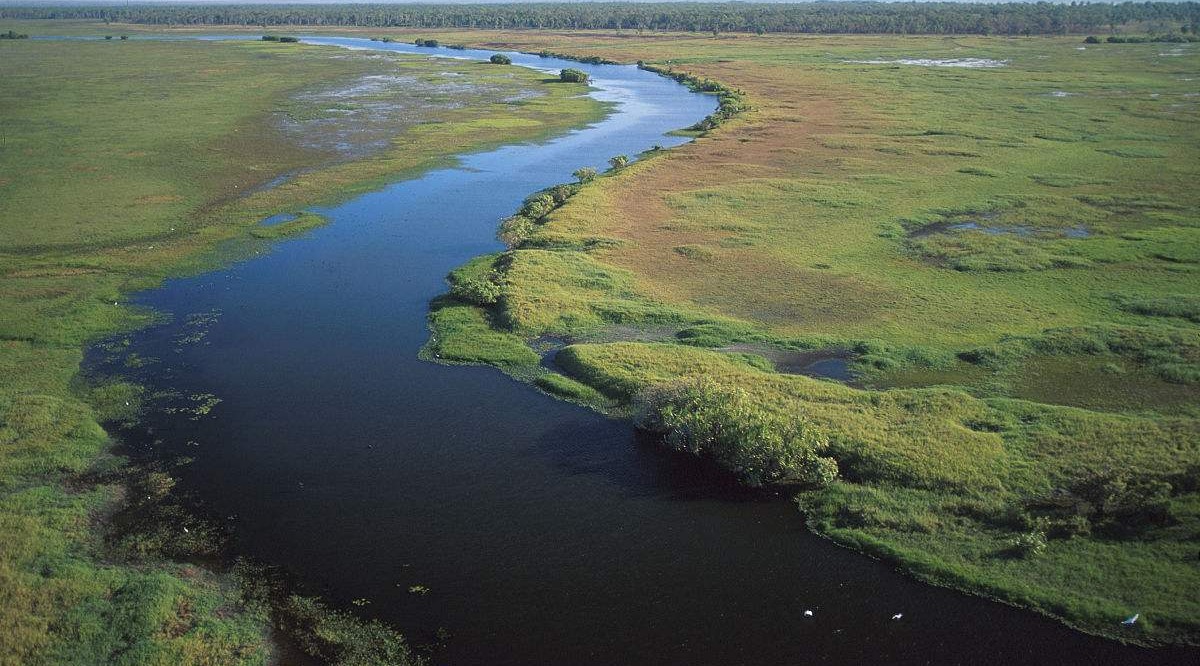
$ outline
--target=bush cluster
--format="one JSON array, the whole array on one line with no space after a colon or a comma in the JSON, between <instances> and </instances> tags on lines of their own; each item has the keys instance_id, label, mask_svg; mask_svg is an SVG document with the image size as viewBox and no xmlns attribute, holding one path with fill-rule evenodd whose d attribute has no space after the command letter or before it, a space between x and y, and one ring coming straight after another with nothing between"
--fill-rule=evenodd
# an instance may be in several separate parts
<instances>
[{"instance_id":1,"label":"bush cluster","mask_svg":"<svg viewBox=\"0 0 1200 666\"><path fill-rule=\"evenodd\" d=\"M1194 2L1056 3L951 3L947 2L889 3L859 2L731 3L672 2L622 3L507 2L483 4L294 4L183 4L171 6L135 3L119 6L57 6L53 3L24 3L35 6L0 8L0 18L51 19L82 19L172 25L264 25L374 26L392 28L475 28L493 26L515 29L648 31L730 33L905 34L1055 35L1143 24L1179 25L1196 31L1197 11Z\"/></svg>"},{"instance_id":2,"label":"bush cluster","mask_svg":"<svg viewBox=\"0 0 1200 666\"><path fill-rule=\"evenodd\" d=\"M453 282L450 293L459 299L476 305L485 306L495 304L499 299L502 293L502 288L497 280L498 276L493 275L489 278L464 277Z\"/></svg>"},{"instance_id":3,"label":"bush cluster","mask_svg":"<svg viewBox=\"0 0 1200 666\"><path fill-rule=\"evenodd\" d=\"M538 53L538 57L547 58L555 58L567 60L571 60L587 64L622 64L618 62L597 56L591 56L579 57L571 55L558 53L546 50L543 50Z\"/></svg>"},{"instance_id":4,"label":"bush cluster","mask_svg":"<svg viewBox=\"0 0 1200 666\"><path fill-rule=\"evenodd\" d=\"M1034 517L1032 523L1036 529L1052 537L1067 538L1096 532L1111 538L1132 538L1150 528L1170 525L1178 522L1172 512L1171 499L1174 494L1196 483L1197 468L1191 468L1168 479L1143 475L1137 476L1124 472L1102 472L1089 474L1060 489L1029 502L1027 508Z\"/></svg>"},{"instance_id":5,"label":"bush cluster","mask_svg":"<svg viewBox=\"0 0 1200 666\"><path fill-rule=\"evenodd\" d=\"M783 417L765 410L742 389L726 387L706 378L689 378L656 385L642 391L634 398L635 423L638 428L661 436L663 443L673 449L707 457L733 472L744 482L753 487L775 482L794 482L817 487L827 485L837 477L838 467L834 459L820 454L828 448L828 439L810 423L801 417Z\"/></svg>"},{"instance_id":6,"label":"bush cluster","mask_svg":"<svg viewBox=\"0 0 1200 666\"><path fill-rule=\"evenodd\" d=\"M585 182L582 178L580 183L559 184L533 194L526 198L518 211L502 222L499 234L500 240L510 247L517 247L531 234L537 224L543 220L550 212L564 204L567 200L579 191L581 183Z\"/></svg>"},{"instance_id":7,"label":"bush cluster","mask_svg":"<svg viewBox=\"0 0 1200 666\"><path fill-rule=\"evenodd\" d=\"M589 75L585 72L581 70L573 68L567 68L560 71L559 81L571 83L587 83L589 80Z\"/></svg>"},{"instance_id":8,"label":"bush cluster","mask_svg":"<svg viewBox=\"0 0 1200 666\"><path fill-rule=\"evenodd\" d=\"M641 69L669 77L687 86L692 90L716 94L719 102L717 110L687 129L695 131L706 132L719 126L731 118L751 108L742 92L715 81L680 72L675 72L671 68L648 64L638 60L637 66Z\"/></svg>"},{"instance_id":9,"label":"bush cluster","mask_svg":"<svg viewBox=\"0 0 1200 666\"><path fill-rule=\"evenodd\" d=\"M1032 531L1020 534L1009 541L1009 551L1013 556L1025 558L1034 557L1043 553L1047 546L1047 539L1045 533L1039 530L1032 530Z\"/></svg>"},{"instance_id":10,"label":"bush cluster","mask_svg":"<svg viewBox=\"0 0 1200 666\"><path fill-rule=\"evenodd\" d=\"M1132 36L1110 35L1104 41L1108 43L1187 43L1200 41L1200 36L1196 35L1173 34L1143 36ZM1085 43L1099 43L1099 39L1093 36L1084 39Z\"/></svg>"}]
</instances>

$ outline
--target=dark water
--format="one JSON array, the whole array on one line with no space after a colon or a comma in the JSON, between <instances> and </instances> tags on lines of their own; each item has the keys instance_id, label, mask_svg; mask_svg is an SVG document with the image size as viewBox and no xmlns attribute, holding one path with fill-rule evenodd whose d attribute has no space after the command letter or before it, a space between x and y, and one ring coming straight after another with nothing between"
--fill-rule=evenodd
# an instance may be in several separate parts
<instances>
[{"instance_id":1,"label":"dark water","mask_svg":"<svg viewBox=\"0 0 1200 666\"><path fill-rule=\"evenodd\" d=\"M1157 663L1186 660L1194 654L1143 651L1085 636L1034 614L912 582L888 566L835 547L805 531L799 514L786 501L749 497L693 461L668 455L636 440L629 426L554 400L487 368L444 367L419 361L428 302L445 288L443 274L472 256L499 249L493 235L498 222L535 189L566 180L581 165L601 166L609 156L679 142L662 132L690 124L712 110L715 101L633 68L579 65L513 54L516 63L588 69L602 89L596 96L622 103L609 120L546 144L517 146L464 158L462 167L440 170L323 211L333 223L252 260L137 295L134 302L174 315L174 322L134 334L131 350L157 360L138 374L150 386L222 399L207 417L151 413L133 443L160 440L159 451L195 457L181 480L234 525L238 550L283 566L339 604L365 597L362 614L391 621L420 643L443 627L452 636L434 661L449 664L794 664L818 662L927 663ZM97 371L112 370L97 349L90 358ZM362 40L328 39L322 42L382 47ZM490 55L486 52L439 51L457 56ZM411 594L412 585L427 586L429 594Z\"/></svg>"}]
</instances>

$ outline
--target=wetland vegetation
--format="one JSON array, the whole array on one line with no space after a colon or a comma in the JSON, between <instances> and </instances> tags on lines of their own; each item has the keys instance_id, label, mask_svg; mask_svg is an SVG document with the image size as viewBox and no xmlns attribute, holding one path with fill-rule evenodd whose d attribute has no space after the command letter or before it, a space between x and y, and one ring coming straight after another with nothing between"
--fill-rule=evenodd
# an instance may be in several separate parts
<instances>
[{"instance_id":1,"label":"wetland vegetation","mask_svg":"<svg viewBox=\"0 0 1200 666\"><path fill-rule=\"evenodd\" d=\"M1107 32L1131 25L1114 39L776 35L745 21L686 26L706 34L649 34L658 23L585 23L606 30L564 33L449 30L410 17L421 32L390 28L386 40L564 54L586 61L636 63L720 96L719 111L690 130L697 143L623 160L607 175L583 166L574 182L533 195L500 229L508 251L478 258L449 275L450 291L431 306L429 355L443 361L493 364L555 396L631 417L674 449L711 458L750 484L788 482L810 527L842 544L898 563L919 578L1045 612L1083 630L1141 644L1200 644L1200 565L1200 280L1200 103L1200 49L1183 39L1154 41L1153 34L1195 35L1195 3L1156 5L1020 6L995 33ZM344 659L336 637L376 635L381 651L407 660L407 648L383 628L328 614L312 599L251 603L222 576L154 558L160 534L107 543L95 522L116 510L125 491L169 487L169 475L120 477L99 422L137 417L138 387L120 383L86 384L75 377L83 343L149 322L150 314L121 307L121 295L178 272L212 265L218 243L302 232L322 222L310 213L268 228L256 221L354 194L496 139L539 136L598 114L564 87L503 67L456 65L475 82L540 94L517 105L495 97L407 124L403 151L393 143L350 155L284 140L265 128L275 113L312 122L330 109L305 109L294 93L396 72L434 85L448 68L382 58L320 57L312 47L146 43L59 45L26 41L4 45L4 79L22 93L1 102L0 219L5 220L0 310L2 474L2 558L5 639L19 662L85 663L103 653L126 660L263 661L268 607L334 642L305 647L328 660ZM153 23L247 23L236 5L200 20L191 8L104 8L105 17ZM853 377L841 382L778 371L772 358L829 350L846 357ZM78 99L96 100L97 126L137 117L150 131L79 132ZM950 22L907 26L899 32L982 32L956 7L941 6ZM863 5L868 33L903 7ZM154 61L153 75L123 83L113 73ZM158 118L146 118L145 98L166 91ZM1091 17L1040 28L1043 14ZM812 31L855 32L836 20ZM40 17L39 10L6 10L0 16Z\"/></svg>"},{"instance_id":2,"label":"wetland vegetation","mask_svg":"<svg viewBox=\"0 0 1200 666\"><path fill-rule=\"evenodd\" d=\"M258 221L318 203L340 200L402 176L445 163L459 153L503 142L540 138L601 116L603 109L573 86L546 85L545 77L520 68L502 71L484 64L364 53L267 41L227 43L193 41L69 42L23 40L3 45L0 73L10 94L0 104L0 276L0 544L0 664L265 663L274 650L267 628L269 616L308 652L342 663L406 663L408 651L400 637L378 624L366 624L278 587L252 589L201 566L222 557L222 530L192 516L172 494L175 460L128 468L110 450L111 441L99 424L134 421L145 396L135 384L77 375L85 343L147 324L156 315L124 305L124 295L179 274L262 251L261 242L318 227L322 217L307 212L264 227ZM349 115L372 139L347 151L321 139L347 130L337 119ZM219 399L198 395L194 414L200 419ZM306 142L291 135L300 126Z\"/></svg>"},{"instance_id":3,"label":"wetland vegetation","mask_svg":"<svg viewBox=\"0 0 1200 666\"><path fill-rule=\"evenodd\" d=\"M837 479L800 490L796 498L813 529L842 543L898 562L921 578L1041 610L1086 630L1133 641L1195 643L1200 606L1179 590L1196 588L1200 453L1200 334L1192 314L1200 253L1195 189L1200 141L1195 84L1200 55L1186 44L1168 55L1160 45L1106 44L1083 47L1080 39L712 37L445 33L450 38L534 51L542 49L666 68L737 90L745 109L691 145L655 154L580 186L558 206L527 205L502 227L511 250L475 261L451 275L451 283L487 281L487 302L455 297L435 304L433 347L446 359L496 364L554 394L620 413L696 377L751 396L747 403L820 438L822 455L836 462ZM788 459L805 459L777 426L740 424L759 433L731 451L716 433L699 446L696 432L725 432L710 422L666 425L658 414L651 420L674 448L707 454L748 480L788 477ZM847 349L853 378L844 383L779 373L760 355L724 350L749 344L781 350ZM549 367L521 346L526 340L566 340ZM1143 615L1132 629L1119 622L1137 611Z\"/></svg>"}]
</instances>

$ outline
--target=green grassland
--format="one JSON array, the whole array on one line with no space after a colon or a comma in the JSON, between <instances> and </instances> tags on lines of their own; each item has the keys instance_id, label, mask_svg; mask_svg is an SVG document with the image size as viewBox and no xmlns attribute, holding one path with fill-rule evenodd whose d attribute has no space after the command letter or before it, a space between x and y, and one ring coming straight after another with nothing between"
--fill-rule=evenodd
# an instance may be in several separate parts
<instances>
[{"instance_id":1,"label":"green grassland","mask_svg":"<svg viewBox=\"0 0 1200 666\"><path fill-rule=\"evenodd\" d=\"M596 118L605 111L573 85L547 84L539 74L517 68L421 58L364 55L338 49L274 43L165 42L133 39L83 42L6 41L0 45L0 230L0 593L0 664L265 664L273 654L267 614L290 629L304 649L331 663L409 663L408 647L390 630L323 607L314 600L255 590L194 565L163 559L162 554L211 560L214 546L204 541L205 529L170 499L170 471L130 469L112 454L102 422L136 418L138 387L121 384L93 386L77 375L85 344L142 325L153 316L123 305L124 294L262 247L264 242L310 229L324 221L309 213L270 228L257 224L264 218L345 197L499 142L534 140ZM374 128L394 137L382 147L348 156L291 139L280 124L329 114L309 93L349 87L368 76L422 82L430 106L412 110L419 120ZM346 105L404 98L404 90L379 92L377 99L348 99ZM296 174L277 188L262 186L285 174ZM21 31L45 34L57 31L36 26Z\"/></svg>"},{"instance_id":2,"label":"green grassland","mask_svg":"<svg viewBox=\"0 0 1200 666\"><path fill-rule=\"evenodd\" d=\"M704 376L747 392L771 418L801 421L823 433L841 476L824 488L801 488L796 496L811 528L843 544L896 561L922 579L1034 608L1090 632L1142 643L1200 643L1200 560L1200 331L1196 309L1200 278L1200 49L1188 45L1083 44L1077 38L981 38L622 35L607 33L430 33L443 40L652 63L716 80L744 92L752 109L684 147L658 153L592 182L516 239L508 252L478 260L451 275L452 294L435 304L430 349L448 361L491 362L558 395L622 414L641 391L687 377ZM727 349L738 342L789 350L844 349L856 377L849 384L775 372L764 358ZM989 68L931 67L894 62L914 58L987 58L1003 65ZM563 343L551 370L522 344ZM1131 629L1118 622L1137 611L1143 619Z\"/></svg>"}]
</instances>

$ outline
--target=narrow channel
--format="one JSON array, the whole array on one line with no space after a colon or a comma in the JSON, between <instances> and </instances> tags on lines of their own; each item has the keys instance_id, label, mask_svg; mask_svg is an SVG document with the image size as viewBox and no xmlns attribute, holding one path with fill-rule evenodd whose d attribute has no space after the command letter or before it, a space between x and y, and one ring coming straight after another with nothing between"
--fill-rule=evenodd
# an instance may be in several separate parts
<instances>
[{"instance_id":1,"label":"narrow channel","mask_svg":"<svg viewBox=\"0 0 1200 666\"><path fill-rule=\"evenodd\" d=\"M890 566L839 548L807 532L799 512L786 500L747 494L692 460L669 455L637 439L629 425L556 400L489 368L440 366L419 360L429 302L445 289L444 274L474 256L501 249L494 236L499 221L533 191L565 180L580 166L602 167L609 157L683 142L664 133L691 124L714 109L714 99L630 66L588 65L513 53L513 63L550 70L575 66L591 73L598 98L617 103L609 118L555 139L463 156L460 163L320 211L331 223L251 260L135 295L134 303L171 315L173 321L134 333L129 350L161 361L139 378L153 389L221 398L206 418L153 412L130 438L133 446L155 441L162 454L194 457L180 481L233 526L238 551L280 565L339 606L366 599L355 611L390 622L420 644L441 631L450 637L433 658L437 664L587 664L1020 663L1051 658L1064 663L1163 663L1192 655L1139 649L1084 635L1036 614L915 582ZM493 52L433 49L340 38L305 38L309 43L480 58ZM201 344L179 345L190 314L213 314ZM114 371L94 349L88 360L96 372Z\"/></svg>"}]
</instances>

